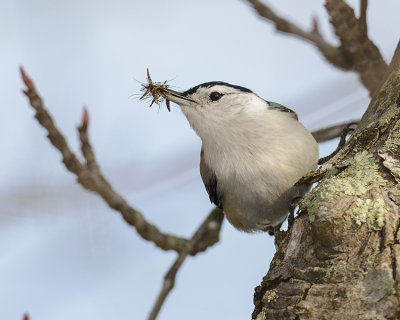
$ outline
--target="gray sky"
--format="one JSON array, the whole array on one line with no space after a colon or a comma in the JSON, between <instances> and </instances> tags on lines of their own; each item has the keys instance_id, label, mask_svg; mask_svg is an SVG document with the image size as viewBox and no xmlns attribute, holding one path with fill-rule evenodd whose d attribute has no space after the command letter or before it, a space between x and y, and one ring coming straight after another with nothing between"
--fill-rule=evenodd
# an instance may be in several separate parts
<instances>
[{"instance_id":1,"label":"gray sky","mask_svg":"<svg viewBox=\"0 0 400 320\"><path fill-rule=\"evenodd\" d=\"M22 86L17 68L22 64L33 78L46 104L73 148L79 150L76 127L80 120L83 105L87 105L91 116L90 135L103 171L117 190L162 230L189 237L212 207L202 184L198 170L200 141L175 105L169 114L164 106L148 108L148 104L137 100L141 81L145 80L147 66L156 82L172 79L171 85L183 90L205 81L220 80L250 88L265 99L278 102L296 110L302 122L311 130L344 120L359 117L368 104L368 94L358 83L356 75L335 70L323 60L313 47L298 40L277 34L270 25L260 20L243 0L170 1L82 0L63 1L35 0L1 0L0 5L1 74L0 161L0 319L20 319L27 310L33 320L99 319L145 319L160 288L163 275L175 258L174 252L165 253L145 242L96 196L83 190L61 164L60 155L51 147L20 90ZM248 319L253 309L253 291L266 273L274 251L273 239L265 234L246 234L236 231L225 221L218 246L187 261L178 275L176 286L160 314L160 319L195 319ZM398 40L400 3L396 0L376 1L370 0L369 23L371 36L381 48L385 58L389 60ZM321 1L270 1L276 9L305 27L309 27L312 14L320 18L322 33L333 39ZM334 142L322 146L321 155L328 153L336 146ZM348 1L357 7L358 1Z\"/></svg>"}]
</instances>

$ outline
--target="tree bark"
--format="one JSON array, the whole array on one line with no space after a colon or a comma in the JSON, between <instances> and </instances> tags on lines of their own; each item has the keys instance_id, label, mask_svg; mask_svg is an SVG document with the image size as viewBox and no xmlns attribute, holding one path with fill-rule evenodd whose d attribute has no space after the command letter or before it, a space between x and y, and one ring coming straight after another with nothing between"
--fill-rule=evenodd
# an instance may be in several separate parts
<instances>
[{"instance_id":1,"label":"tree bark","mask_svg":"<svg viewBox=\"0 0 400 320\"><path fill-rule=\"evenodd\" d=\"M253 319L341 319L400 319L400 238L399 229L400 181L400 47L399 45L381 84L373 95L371 102L358 127L343 149L320 169L324 176L318 185L305 197L300 205L301 212L287 232L282 232L276 239L277 251L271 263L268 273L255 291Z\"/></svg>"}]
</instances>

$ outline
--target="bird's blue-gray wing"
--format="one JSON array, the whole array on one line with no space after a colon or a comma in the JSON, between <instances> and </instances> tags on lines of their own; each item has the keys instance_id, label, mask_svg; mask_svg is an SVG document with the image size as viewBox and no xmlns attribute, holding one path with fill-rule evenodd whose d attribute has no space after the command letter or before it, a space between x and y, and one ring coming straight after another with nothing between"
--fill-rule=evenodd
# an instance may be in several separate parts
<instances>
[{"instance_id":1,"label":"bird's blue-gray wing","mask_svg":"<svg viewBox=\"0 0 400 320\"><path fill-rule=\"evenodd\" d=\"M204 151L202 147L201 151L200 160L200 172L203 182L208 193L211 202L221 209L223 209L222 196L221 192L218 188L218 183L217 178L214 171L208 166L204 159Z\"/></svg>"},{"instance_id":2,"label":"bird's blue-gray wing","mask_svg":"<svg viewBox=\"0 0 400 320\"><path fill-rule=\"evenodd\" d=\"M298 117L295 111L291 110L291 109L284 106L278 103L267 101L266 101L270 109L277 110L282 111L280 112L285 112L290 113L297 121L298 119Z\"/></svg>"}]
</instances>

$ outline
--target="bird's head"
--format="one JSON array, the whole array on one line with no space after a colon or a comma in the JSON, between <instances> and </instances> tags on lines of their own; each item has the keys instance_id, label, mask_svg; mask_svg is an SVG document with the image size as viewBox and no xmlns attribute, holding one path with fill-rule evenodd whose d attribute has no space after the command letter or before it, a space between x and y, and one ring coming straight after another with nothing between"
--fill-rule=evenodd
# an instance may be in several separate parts
<instances>
[{"instance_id":1,"label":"bird's head","mask_svg":"<svg viewBox=\"0 0 400 320\"><path fill-rule=\"evenodd\" d=\"M171 101L179 105L193 128L201 136L216 128L222 129L235 126L236 124L250 121L265 114L267 107L267 102L259 97L249 89L223 82L208 82L196 86L186 91L182 92L166 89L166 98Z\"/></svg>"}]
</instances>

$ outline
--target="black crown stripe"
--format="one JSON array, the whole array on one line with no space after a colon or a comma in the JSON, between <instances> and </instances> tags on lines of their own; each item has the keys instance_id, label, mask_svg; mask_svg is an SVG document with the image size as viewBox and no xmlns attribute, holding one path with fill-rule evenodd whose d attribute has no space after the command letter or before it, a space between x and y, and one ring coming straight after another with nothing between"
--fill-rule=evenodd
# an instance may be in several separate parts
<instances>
[{"instance_id":1,"label":"black crown stripe","mask_svg":"<svg viewBox=\"0 0 400 320\"><path fill-rule=\"evenodd\" d=\"M237 90L239 90L246 93L253 93L252 91L246 88L239 86L230 84L225 82L219 81L214 81L210 82L206 82L189 89L182 94L185 96L186 96L194 94L199 88L210 88L217 85L221 85L233 88Z\"/></svg>"}]
</instances>

